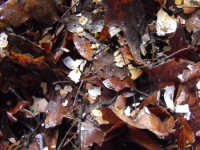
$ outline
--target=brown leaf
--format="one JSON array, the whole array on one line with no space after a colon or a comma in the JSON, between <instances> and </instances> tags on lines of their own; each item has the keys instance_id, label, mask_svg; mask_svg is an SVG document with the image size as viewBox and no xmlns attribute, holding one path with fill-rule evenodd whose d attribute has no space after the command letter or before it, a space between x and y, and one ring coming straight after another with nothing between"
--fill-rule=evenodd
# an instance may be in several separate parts
<instances>
[{"instance_id":1,"label":"brown leaf","mask_svg":"<svg viewBox=\"0 0 200 150\"><path fill-rule=\"evenodd\" d=\"M174 132L173 128L175 124L173 117L169 117L163 121L154 114L152 113L148 114L142 109L136 117L132 117L130 118L126 116L123 112L124 111L117 111L114 109L112 109L115 114L122 120L129 125L133 127L135 127L141 129L147 129L155 134L160 138L163 138L165 136L169 135L169 134ZM132 116L136 116L134 115L138 112L134 111L132 112Z\"/></svg>"},{"instance_id":2,"label":"brown leaf","mask_svg":"<svg viewBox=\"0 0 200 150\"><path fill-rule=\"evenodd\" d=\"M185 68L186 70L186 68L189 64L193 64L194 63L186 60L182 60L182 59L178 61L173 60L165 64L161 65L158 66L151 69L144 69L147 73L149 75L149 79L153 82L167 82L172 81L179 82L180 80L178 79L178 75L182 73Z\"/></svg>"},{"instance_id":3,"label":"brown leaf","mask_svg":"<svg viewBox=\"0 0 200 150\"><path fill-rule=\"evenodd\" d=\"M183 118L180 118L181 127L180 131L181 129L180 134L178 140L178 145L181 150L185 149L187 145L191 144L195 142L195 138L194 134L191 130L188 124L187 125L187 121Z\"/></svg>"},{"instance_id":4,"label":"brown leaf","mask_svg":"<svg viewBox=\"0 0 200 150\"><path fill-rule=\"evenodd\" d=\"M94 51L91 47L91 45L89 41L85 38L84 37L80 37L76 34L73 35L74 44L77 50L82 57L83 57L87 60L91 60L94 53Z\"/></svg>"},{"instance_id":5,"label":"brown leaf","mask_svg":"<svg viewBox=\"0 0 200 150\"><path fill-rule=\"evenodd\" d=\"M15 51L17 50L22 52L23 53L29 53L35 56L41 56L42 53L44 53L44 49L42 48L38 45L37 44L30 41L19 35L16 35L11 33L9 34L8 35L8 40L10 48L11 48Z\"/></svg>"},{"instance_id":6,"label":"brown leaf","mask_svg":"<svg viewBox=\"0 0 200 150\"><path fill-rule=\"evenodd\" d=\"M47 130L49 131L45 132L44 136L43 140L44 139L46 146L46 147L50 147L51 149L52 150L56 150L56 147L58 139L58 129L54 129L50 130Z\"/></svg>"},{"instance_id":7,"label":"brown leaf","mask_svg":"<svg viewBox=\"0 0 200 150\"><path fill-rule=\"evenodd\" d=\"M176 30L175 35L174 33L173 37L170 38L169 41L171 49L168 53L169 54L175 53L174 52L187 47L188 46L186 42L186 37L185 32L183 28L184 27L179 26Z\"/></svg>"},{"instance_id":8,"label":"brown leaf","mask_svg":"<svg viewBox=\"0 0 200 150\"><path fill-rule=\"evenodd\" d=\"M36 0L24 0L18 1L12 0L8 0L8 1L1 5L0 8L0 13L1 17L0 22L0 27L9 26L15 26L15 27L19 26L23 23L32 18L40 22L47 24L52 24L56 21L57 17L57 13L56 6L59 4L54 0L42 0L44 1Z\"/></svg>"},{"instance_id":9,"label":"brown leaf","mask_svg":"<svg viewBox=\"0 0 200 150\"><path fill-rule=\"evenodd\" d=\"M189 68L187 68L183 71L182 76L183 82L188 82L192 80L194 80L200 78L200 63L195 63L197 64L192 64L187 67Z\"/></svg>"},{"instance_id":10,"label":"brown leaf","mask_svg":"<svg viewBox=\"0 0 200 150\"><path fill-rule=\"evenodd\" d=\"M104 140L104 131L99 128L95 127L94 124L87 120L85 122L81 122L80 127L81 125L81 133L80 137L81 141L81 149L84 150L88 150L90 145L91 146L94 143L98 143L96 144L101 145Z\"/></svg>"},{"instance_id":11,"label":"brown leaf","mask_svg":"<svg viewBox=\"0 0 200 150\"><path fill-rule=\"evenodd\" d=\"M66 107L65 107L60 104L53 101L50 101L46 108L48 111L45 121L45 128L52 128L56 126L61 124L63 117L66 115L68 111L67 111Z\"/></svg>"},{"instance_id":12,"label":"brown leaf","mask_svg":"<svg viewBox=\"0 0 200 150\"><path fill-rule=\"evenodd\" d=\"M130 47L131 51L133 57L135 62L139 64L143 64L144 63L142 59L141 58L140 49L140 45L141 41L139 37L139 32L144 30L144 22L142 23L143 20L141 16L145 14L142 2L138 0L113 0L107 0L106 3L107 8L106 19L106 23L111 26L119 26L124 31L126 39L127 39L129 47Z\"/></svg>"},{"instance_id":13,"label":"brown leaf","mask_svg":"<svg viewBox=\"0 0 200 150\"><path fill-rule=\"evenodd\" d=\"M120 146L121 148L122 149L140 149L157 150L162 149L156 141L151 137L143 131L139 129L132 127L124 123L117 123L117 124L112 127L112 128L108 130L106 134L104 144L103 142L102 148L103 150L110 149L119 149Z\"/></svg>"},{"instance_id":14,"label":"brown leaf","mask_svg":"<svg viewBox=\"0 0 200 150\"><path fill-rule=\"evenodd\" d=\"M196 10L198 11L194 11L196 12L192 14L186 21L186 28L190 33L191 31L195 32L199 30L200 23L200 19L199 16L200 10Z\"/></svg>"},{"instance_id":15,"label":"brown leaf","mask_svg":"<svg viewBox=\"0 0 200 150\"><path fill-rule=\"evenodd\" d=\"M134 59L128 46L129 45L125 45L121 48L120 49L121 53L122 51L123 56L130 60L134 60Z\"/></svg>"},{"instance_id":16,"label":"brown leaf","mask_svg":"<svg viewBox=\"0 0 200 150\"><path fill-rule=\"evenodd\" d=\"M44 56L39 57L34 59L29 56L24 54L21 54L13 52L12 51L11 56L12 60L18 64L22 66L27 68L31 68L32 66L32 69L45 68L48 66L44 61Z\"/></svg>"},{"instance_id":17,"label":"brown leaf","mask_svg":"<svg viewBox=\"0 0 200 150\"><path fill-rule=\"evenodd\" d=\"M100 36L98 40L100 42L101 42L109 38L110 38L110 33L109 35L108 27L104 25L104 26L101 32L100 31Z\"/></svg>"},{"instance_id":18,"label":"brown leaf","mask_svg":"<svg viewBox=\"0 0 200 150\"><path fill-rule=\"evenodd\" d=\"M124 80L120 80L120 78L116 77L112 77L103 81L104 86L108 88L109 89L116 90L114 91L118 92L126 88L131 88L135 87L135 85L133 81L130 77L125 78Z\"/></svg>"},{"instance_id":19,"label":"brown leaf","mask_svg":"<svg viewBox=\"0 0 200 150\"><path fill-rule=\"evenodd\" d=\"M30 103L26 101L19 101L17 104L12 110L8 111L10 113L13 115L17 113L19 111L25 107Z\"/></svg>"}]
</instances>

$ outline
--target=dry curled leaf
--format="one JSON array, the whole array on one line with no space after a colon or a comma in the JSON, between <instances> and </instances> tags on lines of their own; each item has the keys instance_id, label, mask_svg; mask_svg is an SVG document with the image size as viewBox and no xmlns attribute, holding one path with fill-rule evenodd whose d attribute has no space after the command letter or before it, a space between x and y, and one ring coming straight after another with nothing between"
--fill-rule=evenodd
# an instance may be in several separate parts
<instances>
[{"instance_id":1,"label":"dry curled leaf","mask_svg":"<svg viewBox=\"0 0 200 150\"><path fill-rule=\"evenodd\" d=\"M188 144L191 144L195 142L195 138L194 134L191 130L187 122L184 118L180 118L181 128L180 135L178 139L178 145L180 149L185 149Z\"/></svg>"},{"instance_id":2,"label":"dry curled leaf","mask_svg":"<svg viewBox=\"0 0 200 150\"><path fill-rule=\"evenodd\" d=\"M174 118L171 116L167 118L163 121L157 116L155 114L151 113L150 114L146 113L144 109L140 110L139 114L135 117L128 117L122 112L124 111L117 111L114 109L112 109L113 111L118 117L129 125L133 127L135 127L141 129L147 129L155 134L160 138L162 138L174 132L173 126L174 127L175 125ZM131 116L134 116L137 112L138 111L133 111L131 114Z\"/></svg>"}]
</instances>

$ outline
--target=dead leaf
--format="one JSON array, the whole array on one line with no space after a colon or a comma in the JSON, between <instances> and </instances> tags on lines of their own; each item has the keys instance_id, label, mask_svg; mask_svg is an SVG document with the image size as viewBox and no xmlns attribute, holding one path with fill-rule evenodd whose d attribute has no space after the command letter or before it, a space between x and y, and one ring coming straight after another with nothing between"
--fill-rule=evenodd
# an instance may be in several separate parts
<instances>
[{"instance_id":1,"label":"dead leaf","mask_svg":"<svg viewBox=\"0 0 200 150\"><path fill-rule=\"evenodd\" d=\"M193 32L191 31L196 32L199 30L200 24L200 18L198 17L200 12L200 10L196 10L198 11L194 11L196 12L192 14L186 21L186 28L189 32Z\"/></svg>"},{"instance_id":2,"label":"dead leaf","mask_svg":"<svg viewBox=\"0 0 200 150\"><path fill-rule=\"evenodd\" d=\"M193 64L194 63L186 60L181 60L177 61L173 60L169 62L162 65L160 65L151 69L144 69L147 73L149 75L149 79L154 82L161 82L172 81L179 82L178 75L182 73L185 68L186 70L186 68L189 64Z\"/></svg>"},{"instance_id":3,"label":"dead leaf","mask_svg":"<svg viewBox=\"0 0 200 150\"><path fill-rule=\"evenodd\" d=\"M132 81L130 77L125 78L124 80L119 80L121 79L117 77L114 77L107 79L103 81L104 86L108 88L109 89L116 90L114 91L118 92L126 88L133 88L135 85L133 81Z\"/></svg>"},{"instance_id":4,"label":"dead leaf","mask_svg":"<svg viewBox=\"0 0 200 150\"><path fill-rule=\"evenodd\" d=\"M47 114L45 121L45 128L52 128L56 126L61 124L63 117L67 115L67 111L66 107L62 106L62 105L57 103L53 101L50 101L46 108L48 113Z\"/></svg>"},{"instance_id":5,"label":"dead leaf","mask_svg":"<svg viewBox=\"0 0 200 150\"><path fill-rule=\"evenodd\" d=\"M85 150L89 148L93 143L98 143L96 144L101 145L104 140L104 131L99 128L95 127L94 124L89 121L85 120L87 121L85 121L81 123L80 122L81 132L82 133L80 139L81 137L81 149L84 149Z\"/></svg>"},{"instance_id":6,"label":"dead leaf","mask_svg":"<svg viewBox=\"0 0 200 150\"><path fill-rule=\"evenodd\" d=\"M91 48L92 46L88 40L83 37L80 37L76 34L73 35L74 44L77 50L81 56L85 58L85 59L90 61L91 60L94 53L94 50Z\"/></svg>"},{"instance_id":7,"label":"dead leaf","mask_svg":"<svg viewBox=\"0 0 200 150\"><path fill-rule=\"evenodd\" d=\"M127 39L129 47L135 62L139 64L143 64L144 63L141 58L140 49L140 42L139 33L142 32L143 32L143 28L145 25L143 22L141 25L142 19L142 15L146 14L145 13L144 10L143 5L140 1L136 0L125 0L121 1L109 0L107 1L106 2L107 12L109 12L110 13L106 13L106 24L109 26L118 26L124 31L126 39Z\"/></svg>"},{"instance_id":8,"label":"dead leaf","mask_svg":"<svg viewBox=\"0 0 200 150\"><path fill-rule=\"evenodd\" d=\"M140 129L147 129L155 134L160 138L163 138L171 133L175 132L174 131L174 129L172 129L175 125L175 123L173 117L169 117L164 121L162 122L157 116L152 113L148 114L142 109L139 113L136 118L132 117L127 117L127 116L123 114L123 111L117 111L114 109L112 109L113 111L118 117L129 125ZM133 111L131 115L132 116L137 112L135 111Z\"/></svg>"},{"instance_id":9,"label":"dead leaf","mask_svg":"<svg viewBox=\"0 0 200 150\"><path fill-rule=\"evenodd\" d=\"M39 57L34 59L29 56L24 54L21 54L13 52L11 54L13 61L14 61L18 64L24 67L28 68L32 67L33 70L33 68L35 69L42 68L46 68L48 66L44 61L44 56Z\"/></svg>"},{"instance_id":10,"label":"dead leaf","mask_svg":"<svg viewBox=\"0 0 200 150\"><path fill-rule=\"evenodd\" d=\"M109 30L107 26L104 25L104 26L101 32L100 31L100 36L98 40L99 42L103 42L105 40L110 38Z\"/></svg>"},{"instance_id":11,"label":"dead leaf","mask_svg":"<svg viewBox=\"0 0 200 150\"><path fill-rule=\"evenodd\" d=\"M195 138L194 134L191 130L188 124L187 125L187 121L183 118L180 118L181 129L179 130L181 130L180 133L178 140L178 145L180 149L185 149L188 144L191 144L195 142Z\"/></svg>"},{"instance_id":12,"label":"dead leaf","mask_svg":"<svg viewBox=\"0 0 200 150\"><path fill-rule=\"evenodd\" d=\"M55 22L57 19L57 12L56 8L58 4L55 0L45 0L41 2L38 0L27 0L29 1L21 0L23 1L8 0L8 1L1 5L0 8L0 15L2 16L0 21L0 25L1 27L8 26L15 26L15 27L19 26L24 23L28 20L33 18L34 19L38 21L43 23L50 24L55 23Z\"/></svg>"}]
</instances>

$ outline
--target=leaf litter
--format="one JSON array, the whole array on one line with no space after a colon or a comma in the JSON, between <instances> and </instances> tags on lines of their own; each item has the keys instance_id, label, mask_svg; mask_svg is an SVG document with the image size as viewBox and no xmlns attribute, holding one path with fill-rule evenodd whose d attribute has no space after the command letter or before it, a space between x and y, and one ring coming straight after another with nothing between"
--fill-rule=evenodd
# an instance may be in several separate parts
<instances>
[{"instance_id":1,"label":"leaf litter","mask_svg":"<svg viewBox=\"0 0 200 150\"><path fill-rule=\"evenodd\" d=\"M199 106L200 100L200 71L199 37L200 33L199 22L199 1L191 0L177 0L173 1L153 0L146 1L134 0L123 0L119 1L111 0L87 0L83 1L73 0L68 1L56 0L45 1L31 0L23 0L17 1L10 0L0 3L0 94L1 99L0 112L0 149L27 149L31 150L48 149L80 149L84 150L93 149L111 150L120 149L147 149L151 150L158 149L199 149L200 142L199 137L200 110Z\"/></svg>"}]
</instances>

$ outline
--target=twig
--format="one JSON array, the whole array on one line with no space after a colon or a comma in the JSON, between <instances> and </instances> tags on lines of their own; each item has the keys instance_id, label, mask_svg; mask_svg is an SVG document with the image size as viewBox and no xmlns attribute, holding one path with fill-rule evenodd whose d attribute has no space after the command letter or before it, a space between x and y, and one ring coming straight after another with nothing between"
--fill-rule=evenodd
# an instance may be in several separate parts
<instances>
[{"instance_id":1,"label":"twig","mask_svg":"<svg viewBox=\"0 0 200 150\"><path fill-rule=\"evenodd\" d=\"M93 54L92 58L93 58L100 53L108 48L111 44L110 44L105 47L106 48L101 49L94 54Z\"/></svg>"},{"instance_id":2,"label":"twig","mask_svg":"<svg viewBox=\"0 0 200 150\"><path fill-rule=\"evenodd\" d=\"M78 132L74 133L73 136L63 145L66 146L70 141L71 143L71 141L75 136L77 133Z\"/></svg>"},{"instance_id":3,"label":"twig","mask_svg":"<svg viewBox=\"0 0 200 150\"><path fill-rule=\"evenodd\" d=\"M23 101L23 100L19 94L18 94L14 88L10 87L9 88L9 89L11 92L12 93L21 101Z\"/></svg>"},{"instance_id":4,"label":"twig","mask_svg":"<svg viewBox=\"0 0 200 150\"><path fill-rule=\"evenodd\" d=\"M60 150L62 145L63 145L64 142L66 138L71 130L75 125L78 121L79 120L75 120L74 122L66 133L64 137L58 147L57 150Z\"/></svg>"},{"instance_id":5,"label":"twig","mask_svg":"<svg viewBox=\"0 0 200 150\"><path fill-rule=\"evenodd\" d=\"M135 88L133 88L134 91L143 95L146 97L150 96L149 95Z\"/></svg>"},{"instance_id":6,"label":"twig","mask_svg":"<svg viewBox=\"0 0 200 150\"><path fill-rule=\"evenodd\" d=\"M81 1L79 0L75 3L75 4L70 7L62 16L61 18L62 18L73 8Z\"/></svg>"},{"instance_id":7,"label":"twig","mask_svg":"<svg viewBox=\"0 0 200 150\"><path fill-rule=\"evenodd\" d=\"M154 65L158 64L171 57L181 52L188 50L188 49L192 47L190 46L187 47L182 49L181 49L175 52L168 56L167 56L161 60L155 63Z\"/></svg>"}]
</instances>

